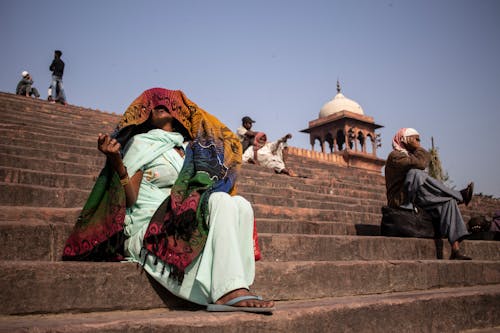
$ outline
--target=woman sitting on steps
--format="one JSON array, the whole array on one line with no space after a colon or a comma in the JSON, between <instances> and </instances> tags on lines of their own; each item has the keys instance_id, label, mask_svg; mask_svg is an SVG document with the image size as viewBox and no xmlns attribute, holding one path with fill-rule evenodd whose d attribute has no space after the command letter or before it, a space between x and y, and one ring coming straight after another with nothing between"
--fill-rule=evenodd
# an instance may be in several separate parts
<instances>
[{"instance_id":1,"label":"woman sitting on steps","mask_svg":"<svg viewBox=\"0 0 500 333\"><path fill-rule=\"evenodd\" d=\"M255 267L254 218L251 204L241 196L233 196L236 174L241 162L241 146L239 140L228 128L188 99L182 92L155 88L144 92L127 109L113 135L99 134L98 149L107 156L107 165L101 173L73 231L66 243L63 256L64 260L122 260L121 249L128 260L141 264L149 275L174 294L197 304L207 305L207 311L225 311L272 312L274 304L250 293L249 287L254 281Z\"/></svg>"}]
</instances>

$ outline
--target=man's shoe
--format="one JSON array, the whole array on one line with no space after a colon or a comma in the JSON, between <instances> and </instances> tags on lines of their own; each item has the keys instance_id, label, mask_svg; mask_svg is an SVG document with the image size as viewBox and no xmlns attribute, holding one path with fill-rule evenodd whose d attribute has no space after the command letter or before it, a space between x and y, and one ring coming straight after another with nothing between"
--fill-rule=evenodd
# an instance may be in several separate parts
<instances>
[{"instance_id":1,"label":"man's shoe","mask_svg":"<svg viewBox=\"0 0 500 333\"><path fill-rule=\"evenodd\" d=\"M461 250L454 251L452 250L451 254L449 259L452 260L471 260L473 259L469 257L464 255L459 251Z\"/></svg>"},{"instance_id":2,"label":"man's shoe","mask_svg":"<svg viewBox=\"0 0 500 333\"><path fill-rule=\"evenodd\" d=\"M463 200L463 203L467 206L470 202L473 196L474 187L474 183L472 182L468 184L468 186L464 189L460 190Z\"/></svg>"}]
</instances>

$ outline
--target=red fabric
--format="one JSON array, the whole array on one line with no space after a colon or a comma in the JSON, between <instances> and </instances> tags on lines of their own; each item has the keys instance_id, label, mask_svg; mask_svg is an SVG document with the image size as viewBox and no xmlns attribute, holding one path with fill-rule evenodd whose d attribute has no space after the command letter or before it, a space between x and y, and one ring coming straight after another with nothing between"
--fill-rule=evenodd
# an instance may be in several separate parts
<instances>
[{"instance_id":1,"label":"red fabric","mask_svg":"<svg viewBox=\"0 0 500 333\"><path fill-rule=\"evenodd\" d=\"M254 251L255 261L257 261L261 259L261 252L258 241L258 235L257 231L256 222L254 218L253 238L254 244Z\"/></svg>"}]
</instances>

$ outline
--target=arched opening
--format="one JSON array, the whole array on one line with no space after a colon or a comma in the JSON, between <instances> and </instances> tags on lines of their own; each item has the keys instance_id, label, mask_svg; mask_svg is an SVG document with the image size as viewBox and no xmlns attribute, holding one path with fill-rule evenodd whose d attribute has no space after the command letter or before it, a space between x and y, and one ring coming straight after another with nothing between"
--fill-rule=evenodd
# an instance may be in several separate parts
<instances>
[{"instance_id":1,"label":"arched opening","mask_svg":"<svg viewBox=\"0 0 500 333\"><path fill-rule=\"evenodd\" d=\"M321 152L321 138L319 137L314 137L314 138L311 143L312 150L315 151L315 146L317 141L319 144L319 148Z\"/></svg>"},{"instance_id":2,"label":"arched opening","mask_svg":"<svg viewBox=\"0 0 500 333\"><path fill-rule=\"evenodd\" d=\"M329 146L329 152L332 153L334 149L334 139L332 134L330 133L329 133L326 135L325 142L327 142ZM325 149L326 151L326 146Z\"/></svg>"},{"instance_id":3,"label":"arched opening","mask_svg":"<svg viewBox=\"0 0 500 333\"><path fill-rule=\"evenodd\" d=\"M365 143L365 139L364 134L360 131L359 131L357 136L357 140L359 144L359 151L364 152Z\"/></svg>"},{"instance_id":4,"label":"arched opening","mask_svg":"<svg viewBox=\"0 0 500 333\"><path fill-rule=\"evenodd\" d=\"M343 130L338 130L336 134L336 138L337 146L338 150L340 151L344 150L345 138L345 134Z\"/></svg>"},{"instance_id":5,"label":"arched opening","mask_svg":"<svg viewBox=\"0 0 500 333\"><path fill-rule=\"evenodd\" d=\"M366 153L371 154L375 153L374 152L374 139L371 134L368 134L367 137L366 149Z\"/></svg>"},{"instance_id":6,"label":"arched opening","mask_svg":"<svg viewBox=\"0 0 500 333\"><path fill-rule=\"evenodd\" d=\"M356 138L354 129L352 128L351 127L348 131L348 139L349 149L353 150L354 145L355 142L354 142Z\"/></svg>"}]
</instances>

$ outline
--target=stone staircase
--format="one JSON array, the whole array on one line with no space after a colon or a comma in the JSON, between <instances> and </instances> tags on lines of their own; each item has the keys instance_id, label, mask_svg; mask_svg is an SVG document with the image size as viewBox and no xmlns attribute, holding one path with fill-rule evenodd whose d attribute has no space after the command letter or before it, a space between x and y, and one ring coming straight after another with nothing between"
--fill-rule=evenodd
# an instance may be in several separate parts
<instances>
[{"instance_id":1,"label":"stone staircase","mask_svg":"<svg viewBox=\"0 0 500 333\"><path fill-rule=\"evenodd\" d=\"M98 132L111 132L120 116L78 107L57 105L0 92L0 184L0 332L303 332L421 332L492 331L500 328L500 241L465 241L462 248L475 260L460 262L436 259L440 243L424 239L379 237L380 208L385 202L384 178L380 175L357 169L342 167L297 156L290 156L290 167L309 178L290 178L253 165L243 166L239 182L239 192L253 203L263 257L258 263L253 291L278 302L273 316L244 313L208 313L202 308L176 298L160 287L132 263L64 262L60 260L63 245L104 162L95 145ZM470 206L462 210L465 220L474 214L489 214L500 209L500 200L476 195ZM444 240L443 256L447 259L450 249Z\"/></svg>"}]
</instances>

